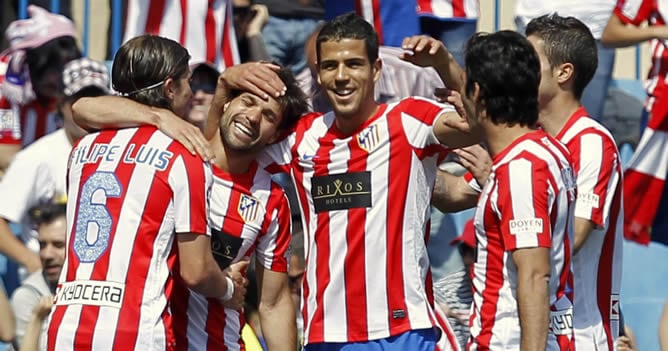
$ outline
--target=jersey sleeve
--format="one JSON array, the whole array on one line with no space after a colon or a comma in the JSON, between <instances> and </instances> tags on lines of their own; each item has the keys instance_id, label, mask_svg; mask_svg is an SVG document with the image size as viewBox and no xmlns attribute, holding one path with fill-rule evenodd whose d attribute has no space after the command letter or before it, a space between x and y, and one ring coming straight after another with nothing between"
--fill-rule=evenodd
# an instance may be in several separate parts
<instances>
[{"instance_id":1,"label":"jersey sleeve","mask_svg":"<svg viewBox=\"0 0 668 351\"><path fill-rule=\"evenodd\" d=\"M11 199L11 201L0 201L0 216L11 222L20 222L28 210L33 206L37 205L41 195L39 189L44 187L43 182L52 181L49 179L40 179L48 173L40 171L42 165L35 160L28 158L24 152L19 152L8 168L0 183L0 198L5 199Z\"/></svg>"},{"instance_id":2,"label":"jersey sleeve","mask_svg":"<svg viewBox=\"0 0 668 351\"><path fill-rule=\"evenodd\" d=\"M21 144L20 107L11 103L9 100L2 96L0 96L0 144L12 144L14 145Z\"/></svg>"},{"instance_id":3,"label":"jersey sleeve","mask_svg":"<svg viewBox=\"0 0 668 351\"><path fill-rule=\"evenodd\" d=\"M654 10L654 0L618 0L613 12L623 23L637 26L648 20Z\"/></svg>"},{"instance_id":4,"label":"jersey sleeve","mask_svg":"<svg viewBox=\"0 0 668 351\"><path fill-rule=\"evenodd\" d=\"M175 228L175 233L193 233L210 235L210 230L208 224L208 217L209 199L212 183L212 172L209 165L203 161L199 156L193 155L184 150L175 160L169 174L169 183L173 193Z\"/></svg>"},{"instance_id":5,"label":"jersey sleeve","mask_svg":"<svg viewBox=\"0 0 668 351\"><path fill-rule=\"evenodd\" d=\"M464 179L470 188L479 193L482 191L482 188L471 172L468 171L463 175Z\"/></svg>"},{"instance_id":6,"label":"jersey sleeve","mask_svg":"<svg viewBox=\"0 0 668 351\"><path fill-rule=\"evenodd\" d=\"M578 192L575 207L575 216L591 221L601 228L607 223L612 201L608 201L609 197L614 196L615 186L621 180L617 171L619 160L615 146L610 139L596 133L586 133L579 137L575 146L579 149L571 155L578 155L579 159L576 165L577 176L576 180Z\"/></svg>"},{"instance_id":7,"label":"jersey sleeve","mask_svg":"<svg viewBox=\"0 0 668 351\"><path fill-rule=\"evenodd\" d=\"M291 239L291 212L289 206L287 197L282 190L278 189L272 192L267 209L265 223L263 226L263 231L259 237L256 249L256 258L262 265L266 269L282 273L287 271L288 253L288 249Z\"/></svg>"},{"instance_id":8,"label":"jersey sleeve","mask_svg":"<svg viewBox=\"0 0 668 351\"><path fill-rule=\"evenodd\" d=\"M552 191L548 185L549 171L546 165L532 162L526 159L518 159L510 162L497 170L498 194L498 214L501 220L501 236L506 251L511 251L522 248L551 247L551 235L549 195Z\"/></svg>"},{"instance_id":9,"label":"jersey sleeve","mask_svg":"<svg viewBox=\"0 0 668 351\"><path fill-rule=\"evenodd\" d=\"M402 100L394 109L400 113L401 121L408 141L415 149L422 149L431 145L440 144L440 143L433 131L433 127L444 113L456 111L451 104L441 104L425 98L417 97L413 97Z\"/></svg>"}]
</instances>

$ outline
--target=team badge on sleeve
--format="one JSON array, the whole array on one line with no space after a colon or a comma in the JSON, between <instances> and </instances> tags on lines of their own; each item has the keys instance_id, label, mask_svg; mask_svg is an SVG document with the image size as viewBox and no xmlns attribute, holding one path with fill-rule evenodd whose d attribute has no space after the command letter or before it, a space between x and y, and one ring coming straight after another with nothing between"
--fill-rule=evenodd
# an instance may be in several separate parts
<instances>
[{"instance_id":1,"label":"team badge on sleeve","mask_svg":"<svg viewBox=\"0 0 668 351\"><path fill-rule=\"evenodd\" d=\"M238 208L238 212L240 216L246 223L253 222L256 220L259 208L259 201L251 196L242 193L239 203Z\"/></svg>"}]
</instances>

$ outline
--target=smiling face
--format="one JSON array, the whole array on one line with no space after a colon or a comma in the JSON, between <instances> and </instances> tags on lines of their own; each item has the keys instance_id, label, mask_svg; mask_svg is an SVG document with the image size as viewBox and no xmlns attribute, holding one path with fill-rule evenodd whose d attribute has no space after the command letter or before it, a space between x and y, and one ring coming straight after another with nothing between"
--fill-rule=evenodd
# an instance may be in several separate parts
<instances>
[{"instance_id":1,"label":"smiling face","mask_svg":"<svg viewBox=\"0 0 668 351\"><path fill-rule=\"evenodd\" d=\"M51 222L42 224L38 227L38 239L40 246L39 254L46 280L51 284L57 283L65 260L66 220L66 216L60 216Z\"/></svg>"},{"instance_id":2,"label":"smiling face","mask_svg":"<svg viewBox=\"0 0 668 351\"><path fill-rule=\"evenodd\" d=\"M220 121L220 132L223 143L227 148L237 151L260 151L265 145L274 141L278 135L279 131L279 127L282 119L282 111L281 106L277 100L270 97L267 101L251 93L245 92L232 100L226 108Z\"/></svg>"},{"instance_id":3,"label":"smiling face","mask_svg":"<svg viewBox=\"0 0 668 351\"><path fill-rule=\"evenodd\" d=\"M375 62L369 62L367 54L365 41L361 39L343 39L334 41L327 41L320 43L320 61L318 65L318 82L325 93L337 117L353 117L366 107L374 105L374 86L380 75L381 62L378 58Z\"/></svg>"}]
</instances>

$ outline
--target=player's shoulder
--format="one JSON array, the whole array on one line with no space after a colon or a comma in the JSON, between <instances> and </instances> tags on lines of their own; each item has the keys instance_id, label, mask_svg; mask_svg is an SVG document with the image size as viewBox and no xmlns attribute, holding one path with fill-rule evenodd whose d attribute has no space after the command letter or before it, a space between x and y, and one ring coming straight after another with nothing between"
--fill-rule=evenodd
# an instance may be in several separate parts
<instances>
[{"instance_id":1,"label":"player's shoulder","mask_svg":"<svg viewBox=\"0 0 668 351\"><path fill-rule=\"evenodd\" d=\"M601 137L603 144L616 144L613 136L609 130L599 122L588 116L578 119L563 133L563 137L559 138L566 144L570 144L574 141L587 136L592 137Z\"/></svg>"}]
</instances>

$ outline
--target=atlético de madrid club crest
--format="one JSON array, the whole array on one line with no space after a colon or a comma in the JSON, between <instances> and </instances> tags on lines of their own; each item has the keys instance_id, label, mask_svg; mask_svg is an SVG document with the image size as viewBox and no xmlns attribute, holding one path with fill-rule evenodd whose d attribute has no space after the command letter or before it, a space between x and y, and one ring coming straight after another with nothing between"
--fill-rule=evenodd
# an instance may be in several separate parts
<instances>
[{"instance_id":1,"label":"atl\u00e9tico de madrid club crest","mask_svg":"<svg viewBox=\"0 0 668 351\"><path fill-rule=\"evenodd\" d=\"M358 144L361 148L370 153L379 144L380 140L379 130L377 125L371 125L357 134L357 138Z\"/></svg>"},{"instance_id":2,"label":"atl\u00e9tico de madrid club crest","mask_svg":"<svg viewBox=\"0 0 668 351\"><path fill-rule=\"evenodd\" d=\"M259 209L259 201L253 197L242 193L239 203L238 208L238 212L241 217L246 223L255 221L257 217Z\"/></svg>"}]
</instances>

